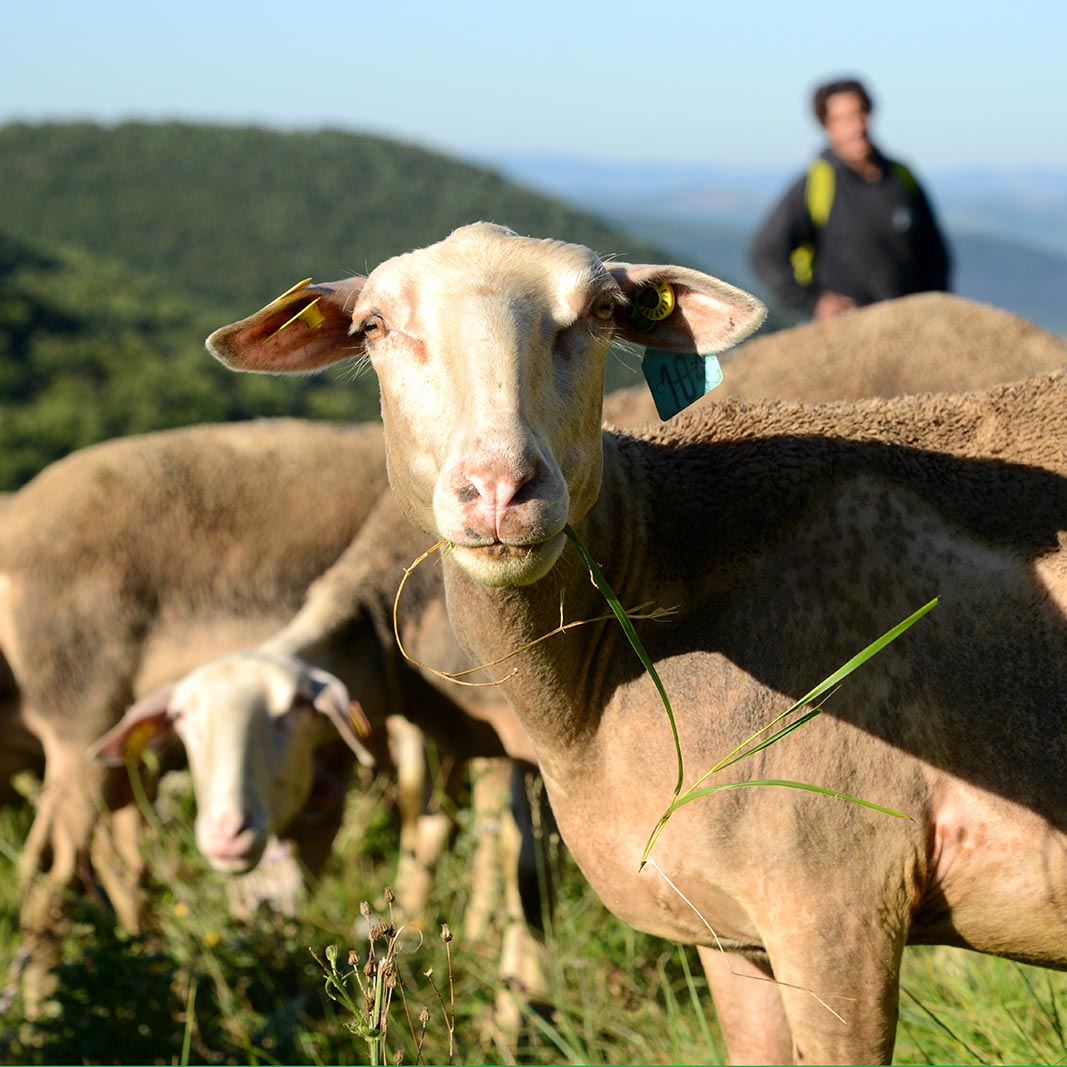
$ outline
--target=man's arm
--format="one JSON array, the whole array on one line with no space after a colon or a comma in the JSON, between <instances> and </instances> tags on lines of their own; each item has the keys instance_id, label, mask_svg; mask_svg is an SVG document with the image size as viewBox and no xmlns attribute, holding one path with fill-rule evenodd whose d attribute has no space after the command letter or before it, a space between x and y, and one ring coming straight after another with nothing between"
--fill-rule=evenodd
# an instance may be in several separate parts
<instances>
[{"instance_id":1,"label":"man's arm","mask_svg":"<svg viewBox=\"0 0 1067 1067\"><path fill-rule=\"evenodd\" d=\"M814 242L816 233L805 202L807 175L803 175L787 192L761 224L750 245L750 261L760 280L773 296L784 306L811 315L814 311L819 294L814 284L802 285L797 282L790 257L794 249L806 242Z\"/></svg>"},{"instance_id":2,"label":"man's arm","mask_svg":"<svg viewBox=\"0 0 1067 1067\"><path fill-rule=\"evenodd\" d=\"M939 227L931 205L921 185L917 184L915 202L919 261L921 273L921 291L950 291L951 258L945 240Z\"/></svg>"}]
</instances>

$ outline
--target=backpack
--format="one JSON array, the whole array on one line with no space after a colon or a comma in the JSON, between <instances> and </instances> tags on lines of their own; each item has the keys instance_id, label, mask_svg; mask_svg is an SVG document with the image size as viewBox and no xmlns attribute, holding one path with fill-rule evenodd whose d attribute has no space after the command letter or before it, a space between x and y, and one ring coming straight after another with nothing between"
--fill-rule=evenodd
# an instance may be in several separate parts
<instances>
[{"instance_id":1,"label":"backpack","mask_svg":"<svg viewBox=\"0 0 1067 1067\"><path fill-rule=\"evenodd\" d=\"M821 156L814 159L809 168L805 188L805 204L813 226L816 231L826 224L832 207L835 190L835 175L833 165ZM802 286L809 286L813 279L815 245L812 240L801 244L792 250L790 258L796 280ZM889 161L890 168L911 197L919 190L917 181L905 165L896 161Z\"/></svg>"}]
</instances>

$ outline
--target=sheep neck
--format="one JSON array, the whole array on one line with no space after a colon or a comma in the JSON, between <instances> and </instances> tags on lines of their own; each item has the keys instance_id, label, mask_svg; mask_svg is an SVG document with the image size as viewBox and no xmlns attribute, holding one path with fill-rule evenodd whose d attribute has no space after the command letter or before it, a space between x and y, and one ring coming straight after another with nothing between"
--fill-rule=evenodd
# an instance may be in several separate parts
<instances>
[{"instance_id":1,"label":"sheep neck","mask_svg":"<svg viewBox=\"0 0 1067 1067\"><path fill-rule=\"evenodd\" d=\"M446 557L444 571L449 614L459 639L478 663L489 662L522 648L561 624L584 620L594 620L542 642L492 670L503 681L501 689L516 708L544 766L564 775L569 765L587 765L593 755L598 725L619 678L641 667L574 548L569 545L549 575L528 587L491 588L475 582ZM631 576L640 574L640 548L645 518L639 495L626 490L632 474L611 437L605 437L605 479L595 508L576 526L580 537L603 571L625 607L633 607L636 582ZM630 671L618 669L618 659L632 660Z\"/></svg>"}]
</instances>

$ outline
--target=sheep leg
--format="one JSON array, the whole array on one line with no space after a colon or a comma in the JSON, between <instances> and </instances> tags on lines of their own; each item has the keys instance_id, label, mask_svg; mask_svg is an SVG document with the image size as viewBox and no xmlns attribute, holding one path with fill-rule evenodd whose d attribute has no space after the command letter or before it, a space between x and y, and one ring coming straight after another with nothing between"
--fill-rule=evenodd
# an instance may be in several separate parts
<instances>
[{"instance_id":1,"label":"sheep leg","mask_svg":"<svg viewBox=\"0 0 1067 1067\"><path fill-rule=\"evenodd\" d=\"M106 906L103 888L123 925L133 933L139 929L142 898L139 882L143 867L138 848L140 814L132 804L124 772L115 772L87 760L84 754L92 738L70 737L69 726L55 728L51 719L26 709L27 722L40 740L45 754L45 775L35 817L17 868L21 897L20 926L29 960L22 980L27 1010L34 1013L54 986L50 973L58 961L72 889ZM114 811L109 811L108 800L114 801ZM87 714L83 726L93 720Z\"/></svg>"},{"instance_id":2,"label":"sheep leg","mask_svg":"<svg viewBox=\"0 0 1067 1067\"><path fill-rule=\"evenodd\" d=\"M495 1000L494 1016L495 1038L500 1049L516 1050L521 1040L525 1010L550 1011L548 958L546 946L537 932L543 929L542 899L540 871L544 869L544 853L540 830L545 818L541 805L534 811L528 778L528 766L510 762L504 765L509 772L511 803L501 812L499 835L499 865L503 876L505 924L498 975L500 982Z\"/></svg>"},{"instance_id":3,"label":"sheep leg","mask_svg":"<svg viewBox=\"0 0 1067 1067\"><path fill-rule=\"evenodd\" d=\"M58 742L49 731L42 735L46 756L45 777L35 817L20 858L18 873L21 900L20 925L28 960L22 979L27 1017L34 1017L55 985L51 972L60 958L61 939L65 930L66 906L70 889L80 882L91 886L89 849L101 802L105 768L91 767L69 743Z\"/></svg>"},{"instance_id":4,"label":"sheep leg","mask_svg":"<svg viewBox=\"0 0 1067 1067\"><path fill-rule=\"evenodd\" d=\"M774 982L769 964L757 962L735 953L725 953L714 947L699 946L698 951L714 1001L718 1021L730 1062L736 1064L786 1064L792 1062L792 1040L779 988Z\"/></svg>"},{"instance_id":5,"label":"sheep leg","mask_svg":"<svg viewBox=\"0 0 1067 1067\"><path fill-rule=\"evenodd\" d=\"M389 750L397 775L397 806L400 818L399 857L395 879L396 909L403 921L424 922L429 893L429 876L418 860L419 823L426 806L428 787L424 740L421 730L401 717L392 714L386 721Z\"/></svg>"},{"instance_id":6,"label":"sheep leg","mask_svg":"<svg viewBox=\"0 0 1067 1067\"><path fill-rule=\"evenodd\" d=\"M497 912L499 899L500 846L499 839L501 820L509 802L510 790L510 766L506 760L478 758L471 761L473 825L472 830L476 843L471 866L470 895L465 912L463 928L467 941L485 942L490 929L492 915Z\"/></svg>"},{"instance_id":7,"label":"sheep leg","mask_svg":"<svg viewBox=\"0 0 1067 1067\"><path fill-rule=\"evenodd\" d=\"M766 932L765 941L791 1030L794 1063L886 1063L891 1062L897 1026L900 963L906 934L903 926L895 931L885 924L885 915L856 907L856 900L873 899L875 894L858 894L832 914L813 913L804 917L792 915L787 928ZM824 887L816 887L815 899L833 899Z\"/></svg>"},{"instance_id":8,"label":"sheep leg","mask_svg":"<svg viewBox=\"0 0 1067 1067\"><path fill-rule=\"evenodd\" d=\"M90 856L92 869L100 881L115 912L119 923L128 931L135 933L139 931L144 903L142 880L145 866L140 847L142 824L142 814L135 804L126 804L114 811L106 813L98 822L93 833Z\"/></svg>"},{"instance_id":9,"label":"sheep leg","mask_svg":"<svg viewBox=\"0 0 1067 1067\"><path fill-rule=\"evenodd\" d=\"M23 895L23 916L32 919L28 926L33 929L51 921L51 907L44 901L74 884L77 878L88 874L90 842L101 811L104 782L107 776L106 768L89 766L86 760L68 744L57 744L45 737L46 770L37 812L21 856L19 868L20 891Z\"/></svg>"}]
</instances>

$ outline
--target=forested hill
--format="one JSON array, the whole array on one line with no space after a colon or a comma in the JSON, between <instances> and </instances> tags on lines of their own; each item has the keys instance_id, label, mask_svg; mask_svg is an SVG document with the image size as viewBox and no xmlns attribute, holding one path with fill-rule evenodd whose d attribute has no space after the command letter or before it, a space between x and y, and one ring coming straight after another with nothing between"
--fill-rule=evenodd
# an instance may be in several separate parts
<instances>
[{"instance_id":1,"label":"forested hill","mask_svg":"<svg viewBox=\"0 0 1067 1067\"><path fill-rule=\"evenodd\" d=\"M82 124L9 125L0 129L0 233L74 245L169 281L213 303L247 313L306 275L322 280L365 271L391 255L441 239L458 225L481 219L498 222L523 233L574 240L606 253L641 259L653 254L649 246L555 201L505 181L498 175L425 150L377 137L332 131L302 133L178 124L129 123L111 127Z\"/></svg>"},{"instance_id":2,"label":"forested hill","mask_svg":"<svg viewBox=\"0 0 1067 1067\"><path fill-rule=\"evenodd\" d=\"M15 489L47 464L72 450L105 438L195 423L284 414L341 419L370 419L378 416L377 385L372 376L341 385L339 371L312 378L280 378L232 374L205 353L202 339L229 313L114 262L71 248L45 248L0 233L0 489Z\"/></svg>"},{"instance_id":3,"label":"forested hill","mask_svg":"<svg viewBox=\"0 0 1067 1067\"><path fill-rule=\"evenodd\" d=\"M67 451L109 437L192 423L284 414L349 419L377 418L377 384L372 374L339 369L313 379L277 379L228 373L203 352L203 339L215 326L250 313L305 275L322 280L365 271L391 255L441 239L457 226L478 219L497 221L524 233L576 240L605 253L656 261L667 255L565 206L509 183L488 171L382 138L336 132L284 133L260 129L132 123L111 127L82 124L11 125L0 128L0 390L0 489L12 489ZM613 386L635 382L635 369L612 359L608 379Z\"/></svg>"}]
</instances>

